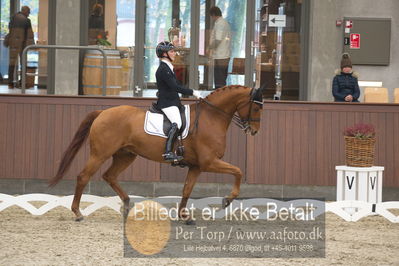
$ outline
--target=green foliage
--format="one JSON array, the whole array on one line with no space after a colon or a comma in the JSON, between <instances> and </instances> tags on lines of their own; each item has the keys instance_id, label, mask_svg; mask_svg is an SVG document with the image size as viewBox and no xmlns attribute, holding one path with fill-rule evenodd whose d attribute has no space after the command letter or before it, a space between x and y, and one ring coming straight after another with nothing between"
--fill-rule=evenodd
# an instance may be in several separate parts
<instances>
[{"instance_id":1,"label":"green foliage","mask_svg":"<svg viewBox=\"0 0 399 266\"><path fill-rule=\"evenodd\" d=\"M109 41L105 39L100 38L98 39L97 40L97 44L100 45L108 47L112 46L112 45Z\"/></svg>"},{"instance_id":2,"label":"green foliage","mask_svg":"<svg viewBox=\"0 0 399 266\"><path fill-rule=\"evenodd\" d=\"M1 11L0 9L1 15L1 25L0 23L1 36L3 36L7 34L8 32L8 24L10 19L9 15L10 9L10 1L1 1Z\"/></svg>"}]
</instances>

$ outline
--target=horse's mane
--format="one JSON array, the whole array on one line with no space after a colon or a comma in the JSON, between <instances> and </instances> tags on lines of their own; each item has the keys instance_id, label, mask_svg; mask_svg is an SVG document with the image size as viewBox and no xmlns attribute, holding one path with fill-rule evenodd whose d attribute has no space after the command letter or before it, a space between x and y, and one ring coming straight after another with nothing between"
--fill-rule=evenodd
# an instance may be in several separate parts
<instances>
[{"instance_id":1,"label":"horse's mane","mask_svg":"<svg viewBox=\"0 0 399 266\"><path fill-rule=\"evenodd\" d=\"M242 85L228 85L230 86L225 86L217 89L212 92L207 96L206 95L205 99L208 100L212 101L212 99L219 96L219 94L227 90L239 89L241 88L245 89L249 89L249 88Z\"/></svg>"}]
</instances>

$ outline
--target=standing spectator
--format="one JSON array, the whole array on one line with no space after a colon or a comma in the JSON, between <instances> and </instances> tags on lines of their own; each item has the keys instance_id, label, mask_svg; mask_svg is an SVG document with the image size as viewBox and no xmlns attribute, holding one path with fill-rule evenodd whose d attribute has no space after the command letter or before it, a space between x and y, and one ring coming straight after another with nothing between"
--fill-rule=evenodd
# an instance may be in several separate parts
<instances>
[{"instance_id":1,"label":"standing spectator","mask_svg":"<svg viewBox=\"0 0 399 266\"><path fill-rule=\"evenodd\" d=\"M100 4L97 3L93 5L91 13L89 19L89 45L96 45L99 38L100 39L106 39L108 32L105 32L104 11L104 7Z\"/></svg>"},{"instance_id":2,"label":"standing spectator","mask_svg":"<svg viewBox=\"0 0 399 266\"><path fill-rule=\"evenodd\" d=\"M341 69L336 71L336 75L333 80L332 93L336 102L358 102L358 98L360 97L360 90L358 84L357 74L353 72L352 67L352 63L348 53L343 53L341 61Z\"/></svg>"},{"instance_id":3,"label":"standing spectator","mask_svg":"<svg viewBox=\"0 0 399 266\"><path fill-rule=\"evenodd\" d=\"M16 66L18 62L18 56L22 57L22 53L24 48L29 45L34 44L34 37L31 22L29 18L30 12L30 8L27 6L22 6L21 11L14 15L11 19L9 26L9 59L8 80L8 84L9 88L14 88L14 74ZM18 81L17 88L19 85Z\"/></svg>"},{"instance_id":4,"label":"standing spectator","mask_svg":"<svg viewBox=\"0 0 399 266\"><path fill-rule=\"evenodd\" d=\"M228 73L228 67L231 53L230 49L231 43L231 32L229 23L222 17L222 13L218 6L214 6L210 8L209 14L211 18L214 22L214 26L210 38L210 44L208 49L208 54L214 61L214 77L215 89L225 86Z\"/></svg>"}]
</instances>

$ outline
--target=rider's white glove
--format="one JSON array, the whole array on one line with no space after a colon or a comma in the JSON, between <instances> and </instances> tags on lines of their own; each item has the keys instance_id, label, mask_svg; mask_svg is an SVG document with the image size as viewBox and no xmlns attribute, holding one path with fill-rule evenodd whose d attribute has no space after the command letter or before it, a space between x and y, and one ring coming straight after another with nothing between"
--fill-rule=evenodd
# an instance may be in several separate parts
<instances>
[{"instance_id":1,"label":"rider's white glove","mask_svg":"<svg viewBox=\"0 0 399 266\"><path fill-rule=\"evenodd\" d=\"M195 96L197 98L202 98L201 93L199 91L195 90L193 90L193 96Z\"/></svg>"}]
</instances>

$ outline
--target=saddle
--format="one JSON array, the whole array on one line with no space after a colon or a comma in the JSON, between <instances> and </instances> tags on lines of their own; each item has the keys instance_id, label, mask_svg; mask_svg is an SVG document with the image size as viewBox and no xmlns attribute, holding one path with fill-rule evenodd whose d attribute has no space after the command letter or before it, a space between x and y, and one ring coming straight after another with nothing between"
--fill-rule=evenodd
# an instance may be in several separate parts
<instances>
[{"instance_id":1,"label":"saddle","mask_svg":"<svg viewBox=\"0 0 399 266\"><path fill-rule=\"evenodd\" d=\"M154 102L149 109L146 114L144 125L144 129L147 134L158 136L165 138L167 138L167 134L171 126L171 122L157 105ZM189 129L190 121L190 109L189 105L182 106L179 108L182 121L182 125L179 132L179 136L183 139L187 137Z\"/></svg>"},{"instance_id":2,"label":"saddle","mask_svg":"<svg viewBox=\"0 0 399 266\"><path fill-rule=\"evenodd\" d=\"M144 125L144 129L147 134L158 136L166 138L171 127L171 122L157 105L156 103L153 103L149 110L146 114ZM180 114L182 121L182 125L178 133L178 143L176 149L176 154L182 156L184 155L184 148L181 140L187 137L189 132L190 122L190 109L189 105L179 107ZM172 166L177 166L184 167L188 166L184 161L180 161L176 163L171 163Z\"/></svg>"}]
</instances>

